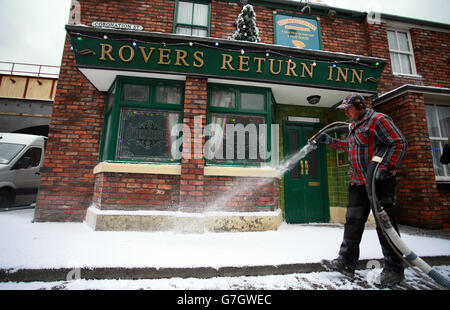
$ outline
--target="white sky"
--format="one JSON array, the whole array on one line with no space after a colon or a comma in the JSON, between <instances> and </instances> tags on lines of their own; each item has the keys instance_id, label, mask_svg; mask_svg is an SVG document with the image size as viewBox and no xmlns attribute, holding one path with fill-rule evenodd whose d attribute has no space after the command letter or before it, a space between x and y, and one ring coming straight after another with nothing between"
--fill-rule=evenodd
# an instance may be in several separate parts
<instances>
[{"instance_id":1,"label":"white sky","mask_svg":"<svg viewBox=\"0 0 450 310\"><path fill-rule=\"evenodd\" d=\"M65 36L64 26L68 20L71 0L0 0L0 61L33 63L51 65L60 65ZM370 0L366 1L356 0L324 0L321 2L332 6L367 12L373 11L445 23L450 24L450 0L429 0L425 1L419 0Z\"/></svg>"}]
</instances>

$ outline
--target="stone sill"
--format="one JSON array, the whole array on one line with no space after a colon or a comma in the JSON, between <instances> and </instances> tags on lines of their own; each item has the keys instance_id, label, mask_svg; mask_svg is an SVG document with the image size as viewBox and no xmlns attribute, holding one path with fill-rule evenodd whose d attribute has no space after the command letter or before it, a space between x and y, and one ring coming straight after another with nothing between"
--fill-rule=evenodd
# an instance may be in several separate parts
<instances>
[{"instance_id":1,"label":"stone sill","mask_svg":"<svg viewBox=\"0 0 450 310\"><path fill-rule=\"evenodd\" d=\"M206 166L204 169L204 176L227 176L250 177L259 177L276 178L281 179L281 175L279 175L276 169L268 167L260 168L262 167L240 167L218 166Z\"/></svg>"},{"instance_id":2,"label":"stone sill","mask_svg":"<svg viewBox=\"0 0 450 310\"><path fill-rule=\"evenodd\" d=\"M93 169L93 174L106 173L125 173L148 174L177 175L181 175L181 164L165 164L123 163L101 162ZM226 176L249 177L276 178L281 179L281 175L279 175L276 169L268 167L242 167L220 166L206 166L204 169L204 176Z\"/></svg>"},{"instance_id":3,"label":"stone sill","mask_svg":"<svg viewBox=\"0 0 450 310\"><path fill-rule=\"evenodd\" d=\"M93 173L95 174L107 172L114 173L126 173L149 174L153 174L176 175L181 175L181 164L156 164L126 163L122 163L100 162L94 169Z\"/></svg>"}]
</instances>

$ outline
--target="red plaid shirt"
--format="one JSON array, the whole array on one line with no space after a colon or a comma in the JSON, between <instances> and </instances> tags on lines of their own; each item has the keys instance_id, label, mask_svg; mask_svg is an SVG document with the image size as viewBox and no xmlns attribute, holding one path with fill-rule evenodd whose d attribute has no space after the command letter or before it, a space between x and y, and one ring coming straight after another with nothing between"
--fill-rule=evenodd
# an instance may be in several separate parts
<instances>
[{"instance_id":1,"label":"red plaid shirt","mask_svg":"<svg viewBox=\"0 0 450 310\"><path fill-rule=\"evenodd\" d=\"M406 140L400 131L394 124L391 118L384 114L376 112L369 108L363 115L361 119L352 123L349 128L349 133L348 140L344 141L332 138L331 145L334 148L349 152L350 176L350 181L352 185L364 185L367 173L367 168L372 158L381 148L386 147L387 151L385 156L378 169L387 168L389 175L395 175L395 170L403 156L406 150L407 144Z\"/></svg>"}]
</instances>

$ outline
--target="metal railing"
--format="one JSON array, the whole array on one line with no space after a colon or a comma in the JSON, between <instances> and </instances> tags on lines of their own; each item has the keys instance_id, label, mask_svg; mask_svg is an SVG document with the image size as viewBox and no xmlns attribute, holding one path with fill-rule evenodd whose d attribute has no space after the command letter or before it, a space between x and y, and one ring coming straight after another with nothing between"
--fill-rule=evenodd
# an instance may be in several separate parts
<instances>
[{"instance_id":1,"label":"metal railing","mask_svg":"<svg viewBox=\"0 0 450 310\"><path fill-rule=\"evenodd\" d=\"M11 80L14 82L13 76L18 75L22 76L37 77L38 83L40 78L59 78L59 72L60 66L47 65L33 64L26 63L8 62L0 61L0 73L4 73L5 75L9 75Z\"/></svg>"}]
</instances>

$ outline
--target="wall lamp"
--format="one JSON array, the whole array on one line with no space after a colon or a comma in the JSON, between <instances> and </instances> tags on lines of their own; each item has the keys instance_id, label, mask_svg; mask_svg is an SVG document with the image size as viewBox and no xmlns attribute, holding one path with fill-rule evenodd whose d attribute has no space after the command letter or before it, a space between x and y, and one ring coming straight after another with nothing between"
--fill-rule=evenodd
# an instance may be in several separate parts
<instances>
[{"instance_id":1,"label":"wall lamp","mask_svg":"<svg viewBox=\"0 0 450 310\"><path fill-rule=\"evenodd\" d=\"M315 105L320 102L321 96L317 95L311 95L313 96L308 96L307 99L308 103L312 105Z\"/></svg>"}]
</instances>

